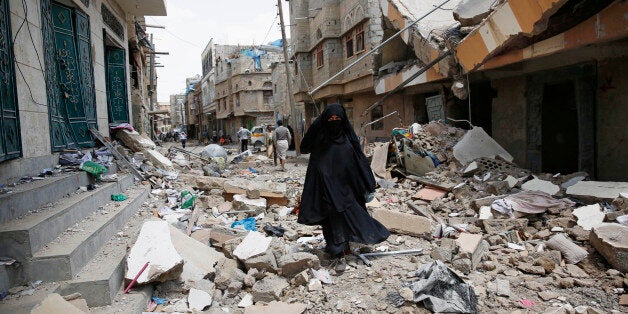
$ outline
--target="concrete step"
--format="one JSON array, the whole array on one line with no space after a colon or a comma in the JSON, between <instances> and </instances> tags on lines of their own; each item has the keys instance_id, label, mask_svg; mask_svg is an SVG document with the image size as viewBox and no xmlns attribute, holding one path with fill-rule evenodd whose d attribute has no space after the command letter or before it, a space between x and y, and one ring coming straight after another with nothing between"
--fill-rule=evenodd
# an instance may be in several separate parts
<instances>
[{"instance_id":1,"label":"concrete step","mask_svg":"<svg viewBox=\"0 0 628 314\"><path fill-rule=\"evenodd\" d=\"M147 198L150 190L148 186L135 186L123 192L129 198L122 202L110 202L74 226L46 245L39 251L34 254L31 262L25 265L25 277L31 280L53 281L70 280L77 274L112 236L117 233L138 210Z\"/></svg>"},{"instance_id":2,"label":"concrete step","mask_svg":"<svg viewBox=\"0 0 628 314\"><path fill-rule=\"evenodd\" d=\"M153 217L151 213L147 210L141 210L128 220L122 231L122 235L117 234L104 245L101 249L83 268L72 280L62 283L57 292L62 295L68 295L77 292L81 294L86 300L89 307L98 307L110 305L123 285L123 281L125 269L125 261L128 247L131 247L137 238L143 222Z\"/></svg>"},{"instance_id":3,"label":"concrete step","mask_svg":"<svg viewBox=\"0 0 628 314\"><path fill-rule=\"evenodd\" d=\"M42 206L55 201L77 190L79 186L84 186L89 184L89 178L86 172L81 171L72 173L60 175L17 185L16 187L11 188L12 192L0 195L0 224L10 221L41 207Z\"/></svg>"},{"instance_id":4,"label":"concrete step","mask_svg":"<svg viewBox=\"0 0 628 314\"><path fill-rule=\"evenodd\" d=\"M118 194L133 185L133 177L129 175L121 175L118 182L105 183L100 187L92 191L75 193L54 203L42 207L40 211L0 225L0 250L6 256L22 261L32 256L34 252L40 250L46 243L60 235L65 230L96 211L100 205L110 201L111 194Z\"/></svg>"}]
</instances>

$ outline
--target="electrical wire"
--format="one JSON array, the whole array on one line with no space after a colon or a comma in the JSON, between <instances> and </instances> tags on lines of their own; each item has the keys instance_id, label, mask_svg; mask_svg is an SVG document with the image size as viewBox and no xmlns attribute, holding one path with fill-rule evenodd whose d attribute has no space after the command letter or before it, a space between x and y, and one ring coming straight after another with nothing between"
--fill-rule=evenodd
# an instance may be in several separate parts
<instances>
[{"instance_id":1,"label":"electrical wire","mask_svg":"<svg viewBox=\"0 0 628 314\"><path fill-rule=\"evenodd\" d=\"M202 49L204 47L201 47L196 44L185 39L170 31L169 29L165 28L164 27L164 31L172 36L177 39L183 42L198 48ZM157 23L152 17L147 17L150 18L152 22Z\"/></svg>"}]
</instances>

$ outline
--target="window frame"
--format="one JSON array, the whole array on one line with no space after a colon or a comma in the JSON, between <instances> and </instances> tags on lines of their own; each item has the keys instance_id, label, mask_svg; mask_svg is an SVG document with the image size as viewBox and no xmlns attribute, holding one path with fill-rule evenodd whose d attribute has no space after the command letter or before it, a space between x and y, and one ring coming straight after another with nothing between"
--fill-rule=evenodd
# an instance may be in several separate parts
<instances>
[{"instance_id":1,"label":"window frame","mask_svg":"<svg viewBox=\"0 0 628 314\"><path fill-rule=\"evenodd\" d=\"M324 65L324 52L322 43L318 45L317 45L315 49L315 53L317 65L317 69L320 68L322 68Z\"/></svg>"},{"instance_id":2,"label":"window frame","mask_svg":"<svg viewBox=\"0 0 628 314\"><path fill-rule=\"evenodd\" d=\"M364 28L364 24L362 23L355 27L355 50L354 54L357 54L362 52L365 51L365 47ZM360 50L359 47L360 41L362 46ZM360 36L360 39L357 38Z\"/></svg>"},{"instance_id":3,"label":"window frame","mask_svg":"<svg viewBox=\"0 0 628 314\"><path fill-rule=\"evenodd\" d=\"M353 57L356 53L354 47L354 32L352 29L345 37L345 56L347 59ZM351 54L348 53L351 52Z\"/></svg>"}]
</instances>

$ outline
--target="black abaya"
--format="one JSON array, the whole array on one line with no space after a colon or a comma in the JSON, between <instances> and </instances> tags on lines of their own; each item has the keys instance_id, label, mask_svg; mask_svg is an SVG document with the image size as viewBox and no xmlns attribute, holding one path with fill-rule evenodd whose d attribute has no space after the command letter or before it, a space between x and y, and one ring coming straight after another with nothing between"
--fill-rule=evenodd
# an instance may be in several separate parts
<instances>
[{"instance_id":1,"label":"black abaya","mask_svg":"<svg viewBox=\"0 0 628 314\"><path fill-rule=\"evenodd\" d=\"M301 144L301 153L311 153L305 180L298 220L299 223L310 225L322 225L329 253L335 255L342 253L347 246L348 242L355 242L367 244L379 243L385 240L390 234L386 228L368 214L365 203L365 194L375 191L375 181L367 159L360 149L357 137L348 121L344 108L338 104L332 104L316 119L305 135ZM343 119L335 123L327 122L333 114Z\"/></svg>"}]
</instances>

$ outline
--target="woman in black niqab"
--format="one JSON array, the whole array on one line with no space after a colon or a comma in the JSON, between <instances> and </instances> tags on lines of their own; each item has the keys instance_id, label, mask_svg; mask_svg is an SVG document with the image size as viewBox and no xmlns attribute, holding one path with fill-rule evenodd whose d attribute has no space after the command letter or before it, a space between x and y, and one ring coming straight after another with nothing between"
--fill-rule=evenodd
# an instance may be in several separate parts
<instances>
[{"instance_id":1,"label":"woman in black niqab","mask_svg":"<svg viewBox=\"0 0 628 314\"><path fill-rule=\"evenodd\" d=\"M387 239L390 233L384 226L368 214L365 203L366 195L375 191L375 181L368 161L361 150L358 139L349 122L344 108L339 104L330 104L312 124L302 140L300 147L302 153L311 153L303 190L298 218L298 222L307 225L321 225L327 245L327 252L335 257L342 257L350 242L369 244L379 243Z\"/></svg>"}]
</instances>

